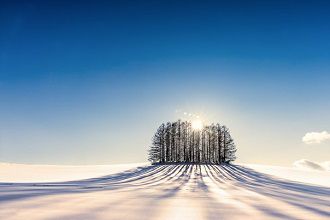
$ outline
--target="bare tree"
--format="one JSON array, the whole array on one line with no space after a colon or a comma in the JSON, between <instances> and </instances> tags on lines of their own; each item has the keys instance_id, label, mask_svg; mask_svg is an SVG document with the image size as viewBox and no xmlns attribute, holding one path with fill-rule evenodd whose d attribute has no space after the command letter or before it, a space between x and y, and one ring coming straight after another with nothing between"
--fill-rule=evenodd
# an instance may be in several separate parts
<instances>
[{"instance_id":1,"label":"bare tree","mask_svg":"<svg viewBox=\"0 0 330 220\"><path fill-rule=\"evenodd\" d=\"M205 126L200 130L192 128L191 122L178 120L177 122L162 124L157 130L152 139L152 144L149 150L149 160L153 163L183 162L202 163L213 163L211 164L229 163L235 160L236 147L228 129L226 126L221 126L220 124Z\"/></svg>"}]
</instances>

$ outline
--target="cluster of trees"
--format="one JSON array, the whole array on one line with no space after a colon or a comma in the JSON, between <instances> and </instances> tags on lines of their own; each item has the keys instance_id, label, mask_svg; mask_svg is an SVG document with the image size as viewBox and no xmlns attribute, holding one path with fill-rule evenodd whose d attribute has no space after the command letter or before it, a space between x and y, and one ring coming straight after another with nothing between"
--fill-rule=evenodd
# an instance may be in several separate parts
<instances>
[{"instance_id":1,"label":"cluster of trees","mask_svg":"<svg viewBox=\"0 0 330 220\"><path fill-rule=\"evenodd\" d=\"M235 160L236 147L227 127L219 124L212 124L199 129L193 129L191 122L178 120L178 121L172 123L170 122L161 124L154 135L152 141L149 151L149 160L153 163L169 163L178 162L201 163L209 163L213 164L228 163Z\"/></svg>"}]
</instances>

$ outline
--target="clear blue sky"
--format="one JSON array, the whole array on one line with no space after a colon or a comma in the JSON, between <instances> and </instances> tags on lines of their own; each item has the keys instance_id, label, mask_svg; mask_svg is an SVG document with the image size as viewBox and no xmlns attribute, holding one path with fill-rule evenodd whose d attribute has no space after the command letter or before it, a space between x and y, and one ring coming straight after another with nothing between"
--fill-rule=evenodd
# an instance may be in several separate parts
<instances>
[{"instance_id":1,"label":"clear blue sky","mask_svg":"<svg viewBox=\"0 0 330 220\"><path fill-rule=\"evenodd\" d=\"M154 131L160 123L181 118L185 112L201 115L205 123L218 122L226 124L230 129L238 147L238 162L287 165L302 158L318 161L327 160L330 153L329 143L310 145L303 144L301 139L305 132L330 130L330 4L323 1L288 1L201 1L197 3L190 1L116 1L33 1L27 2L1 1L0 12L0 161L22 163L70 164L103 164L147 161L147 149Z\"/></svg>"}]
</instances>

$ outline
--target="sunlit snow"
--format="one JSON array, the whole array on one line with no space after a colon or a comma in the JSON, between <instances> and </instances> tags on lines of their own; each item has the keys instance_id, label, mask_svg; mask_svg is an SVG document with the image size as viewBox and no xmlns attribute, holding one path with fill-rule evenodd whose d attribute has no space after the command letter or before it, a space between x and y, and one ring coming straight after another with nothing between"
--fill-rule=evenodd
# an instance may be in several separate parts
<instances>
[{"instance_id":1,"label":"sunlit snow","mask_svg":"<svg viewBox=\"0 0 330 220\"><path fill-rule=\"evenodd\" d=\"M112 166L117 173L111 172L111 166L106 167L111 175L96 176L92 174L92 165L88 169L88 175L93 178L87 178L86 173L82 176L83 167L57 167L66 174L76 172L76 176L85 178L81 180L74 180L66 175L71 181L51 182L36 182L41 179L33 173L29 183L15 183L8 181L2 176L0 187L0 219L31 219L36 220L71 219L330 219L330 187L329 183L330 173L326 171L306 171L289 168L280 168L258 165L210 165L175 164L171 165L142 165L134 168L130 165ZM296 171L306 179L310 176L325 180L320 184L294 181ZM15 179L19 182L19 177L28 180L21 172L34 169L29 165L20 165L22 170L16 170L9 179ZM47 167L35 166L39 171L40 176L45 175L41 172L47 172ZM0 170L2 175L9 166L2 164ZM125 166L130 170L123 171ZM60 174L57 172L53 179ZM95 170L101 169L96 166Z\"/></svg>"}]
</instances>

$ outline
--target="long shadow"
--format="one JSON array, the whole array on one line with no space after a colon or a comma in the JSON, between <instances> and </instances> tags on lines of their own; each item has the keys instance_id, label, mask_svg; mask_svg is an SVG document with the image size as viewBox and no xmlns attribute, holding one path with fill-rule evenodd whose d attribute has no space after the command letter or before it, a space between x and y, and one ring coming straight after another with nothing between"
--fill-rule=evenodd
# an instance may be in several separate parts
<instances>
[{"instance_id":1,"label":"long shadow","mask_svg":"<svg viewBox=\"0 0 330 220\"><path fill-rule=\"evenodd\" d=\"M144 189L149 186L156 187L165 184L169 186L168 188L162 197L168 197L175 194L190 178L192 169L190 165L182 165L153 165L145 167L141 167L111 175L101 177L75 181L44 183L0 183L0 202L4 202L14 200L24 199L32 197L62 194L91 192L105 190L119 190L132 191L142 189ZM176 187L172 188L174 184Z\"/></svg>"},{"instance_id":2,"label":"long shadow","mask_svg":"<svg viewBox=\"0 0 330 220\"><path fill-rule=\"evenodd\" d=\"M314 213L320 215L328 217L329 215L328 208L330 204L329 197L329 188L309 185L287 180L279 179L270 175L263 174L241 166L229 165L207 165L208 173L209 176L218 187L228 189L233 188L236 190L246 189L252 192L266 196L268 198L272 198L279 201L287 203L289 207L297 207ZM261 211L267 215L277 218L286 219L296 219L295 217L285 213L285 210L279 210L269 205L264 204L259 201L254 202L249 199L245 200L244 196L240 197L239 196L235 198L235 200L242 202Z\"/></svg>"},{"instance_id":3,"label":"long shadow","mask_svg":"<svg viewBox=\"0 0 330 220\"><path fill-rule=\"evenodd\" d=\"M162 170L162 171L149 178L149 180L144 181L145 179L142 181L149 186L148 184L152 184L152 187L162 186L157 189L155 193L153 191L152 196L148 195L146 191L142 191L141 194L135 194L136 198L144 198L144 208L140 210L133 210L139 217L147 220L150 219L155 219L153 212L148 214L143 210L146 208L153 207L155 209L165 200L175 196L190 179L193 169L193 165L181 164L177 165L159 165L156 167L160 167L159 171ZM90 219L94 218L93 213L96 212L101 212L104 210L108 210L112 205L107 204L97 208L92 211L88 211L86 215L90 217ZM74 214L70 215L64 217L66 218L71 219L80 219L81 215ZM119 203L124 203L128 201L125 197L123 200L110 203L115 206ZM46 220L59 219L57 218L49 218ZM157 217L159 212L155 211L156 215ZM133 187L134 191L138 188ZM140 182L136 185L140 185ZM161 182L158 181L161 180Z\"/></svg>"},{"instance_id":4,"label":"long shadow","mask_svg":"<svg viewBox=\"0 0 330 220\"><path fill-rule=\"evenodd\" d=\"M145 167L140 167L126 171L111 175L98 178L94 178L76 181L57 182L45 183L0 183L0 202L22 199L37 196L44 196L58 194L74 193L89 192L99 190L104 190L104 185L101 184L107 183L108 189L112 186L114 187L120 183L129 183L138 180L142 178L147 178L160 172L164 171L165 169L169 169L169 167L155 166L149 166Z\"/></svg>"},{"instance_id":5,"label":"long shadow","mask_svg":"<svg viewBox=\"0 0 330 220\"><path fill-rule=\"evenodd\" d=\"M251 191L286 203L289 205L326 217L330 217L330 212L328 207L330 206L330 188L305 184L292 181L279 179L269 175L260 173L251 169L242 166L234 165L207 165L185 164L169 164L167 165L153 165L144 167L140 167L115 174L96 178L74 181L47 183L0 183L0 203L17 200L52 195L80 193L84 193L100 191L122 190L127 191L137 191L141 190L141 195L149 196L153 202L160 201L175 196L189 182L194 184L188 188L194 191L208 192L208 185L204 183L201 167L204 165L206 176L210 177L217 187L234 187L246 189ZM249 204L269 215L274 217L290 219L290 216L258 203ZM144 189L157 189L150 193Z\"/></svg>"},{"instance_id":6,"label":"long shadow","mask_svg":"<svg viewBox=\"0 0 330 220\"><path fill-rule=\"evenodd\" d=\"M234 180L242 187L263 195L273 198L291 205L326 217L330 217L330 213L329 209L330 205L330 188L326 187L310 185L305 184L297 182L287 180L279 179L270 175L260 173L248 168L242 166L234 165L224 165L216 169L221 170L223 174L232 180ZM319 209L321 205L322 209Z\"/></svg>"}]
</instances>

